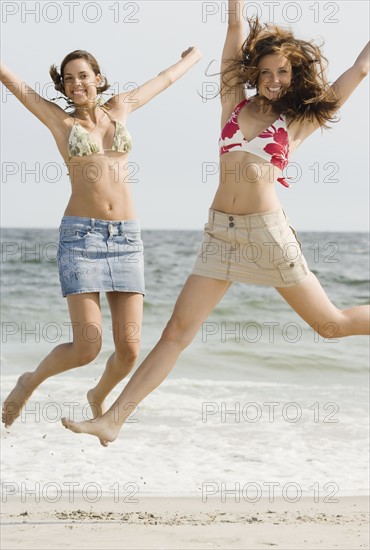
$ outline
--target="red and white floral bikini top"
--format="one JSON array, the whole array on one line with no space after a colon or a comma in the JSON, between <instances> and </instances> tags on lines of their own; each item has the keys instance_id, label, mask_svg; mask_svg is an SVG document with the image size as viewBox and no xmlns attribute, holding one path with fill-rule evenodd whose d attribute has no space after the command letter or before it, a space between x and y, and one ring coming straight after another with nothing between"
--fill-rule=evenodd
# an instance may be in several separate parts
<instances>
[{"instance_id":1,"label":"red and white floral bikini top","mask_svg":"<svg viewBox=\"0 0 370 550\"><path fill-rule=\"evenodd\" d=\"M238 123L238 116L240 111L246 104L250 102L250 99L243 99L235 108L223 129L219 141L220 151L220 155L230 152L239 151L251 153L269 162L282 170L288 165L289 143L286 120L285 115L280 115L278 119L268 128L250 141L245 140ZM291 187L284 178L277 178L277 181L286 187Z\"/></svg>"}]
</instances>

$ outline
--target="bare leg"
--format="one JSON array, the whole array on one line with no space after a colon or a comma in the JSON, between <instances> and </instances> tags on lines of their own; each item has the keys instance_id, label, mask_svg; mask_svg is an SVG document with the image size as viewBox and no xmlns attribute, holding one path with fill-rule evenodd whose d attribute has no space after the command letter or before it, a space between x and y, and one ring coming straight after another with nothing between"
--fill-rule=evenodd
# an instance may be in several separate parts
<instances>
[{"instance_id":1,"label":"bare leg","mask_svg":"<svg viewBox=\"0 0 370 550\"><path fill-rule=\"evenodd\" d=\"M230 282L217 280L191 275L186 282L175 305L174 311L159 341L131 378L116 401L108 411L101 417L92 421L74 422L67 419L62 419L63 425L74 432L94 434L102 441L113 441L117 436L123 423L139 403L165 379L172 369L179 355L192 341L201 325L221 299L231 284Z\"/></svg>"},{"instance_id":2,"label":"bare leg","mask_svg":"<svg viewBox=\"0 0 370 550\"><path fill-rule=\"evenodd\" d=\"M87 396L94 418L102 415L105 411L104 401L106 397L112 390L132 369L136 361L139 352L141 337L142 316L143 306L143 295L134 293L106 292L107 297L111 312L112 320L112 326L115 348L115 350L108 360L102 376L96 386L88 391Z\"/></svg>"},{"instance_id":3,"label":"bare leg","mask_svg":"<svg viewBox=\"0 0 370 550\"><path fill-rule=\"evenodd\" d=\"M288 288L278 288L276 289L294 310L317 332L322 336L326 338L338 338L353 335L366 335L370 334L370 306L367 305L357 306L344 310L338 309L329 299L315 275L311 273L300 285Z\"/></svg>"},{"instance_id":4,"label":"bare leg","mask_svg":"<svg viewBox=\"0 0 370 550\"><path fill-rule=\"evenodd\" d=\"M101 347L101 318L99 298L99 293L88 293L84 294L72 295L67 297L71 321L73 329L73 342L56 346L47 357L45 357L35 371L22 374L18 380L15 387L4 402L2 420L6 427L10 426L20 414L22 408L35 389L46 379L76 367L88 364L98 355Z\"/></svg>"}]
</instances>

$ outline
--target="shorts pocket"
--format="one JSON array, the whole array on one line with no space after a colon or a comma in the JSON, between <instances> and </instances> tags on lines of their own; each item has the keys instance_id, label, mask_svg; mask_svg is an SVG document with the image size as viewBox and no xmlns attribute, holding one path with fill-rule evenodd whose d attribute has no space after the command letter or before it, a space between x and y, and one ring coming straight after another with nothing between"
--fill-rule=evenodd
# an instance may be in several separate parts
<instances>
[{"instance_id":1,"label":"shorts pocket","mask_svg":"<svg viewBox=\"0 0 370 550\"><path fill-rule=\"evenodd\" d=\"M295 284L299 284L308 273L305 263L300 260L291 261L281 260L283 261L276 262L275 266L278 270L284 283L293 285Z\"/></svg>"},{"instance_id":2,"label":"shorts pocket","mask_svg":"<svg viewBox=\"0 0 370 550\"><path fill-rule=\"evenodd\" d=\"M141 238L141 233L139 232L128 232L130 233L125 233L124 236L128 244L138 246L142 246L143 244L143 242Z\"/></svg>"},{"instance_id":3,"label":"shorts pocket","mask_svg":"<svg viewBox=\"0 0 370 550\"><path fill-rule=\"evenodd\" d=\"M212 224L206 223L204 227L204 242L209 242L214 239L220 241L225 242L229 242L228 229L223 226L216 226Z\"/></svg>"},{"instance_id":4,"label":"shorts pocket","mask_svg":"<svg viewBox=\"0 0 370 550\"><path fill-rule=\"evenodd\" d=\"M296 240L299 245L301 250L302 250L302 244L300 240L298 238L297 233L294 227L290 225L289 227L293 234Z\"/></svg>"},{"instance_id":5,"label":"shorts pocket","mask_svg":"<svg viewBox=\"0 0 370 550\"><path fill-rule=\"evenodd\" d=\"M297 243L302 251L302 244L298 238L297 232L296 231L294 227L288 222L288 223L282 230L282 238L284 243L286 244L290 244Z\"/></svg>"},{"instance_id":6,"label":"shorts pocket","mask_svg":"<svg viewBox=\"0 0 370 550\"><path fill-rule=\"evenodd\" d=\"M60 231L60 241L63 242L74 242L84 238L89 234L89 230L86 228L61 228Z\"/></svg>"}]
</instances>

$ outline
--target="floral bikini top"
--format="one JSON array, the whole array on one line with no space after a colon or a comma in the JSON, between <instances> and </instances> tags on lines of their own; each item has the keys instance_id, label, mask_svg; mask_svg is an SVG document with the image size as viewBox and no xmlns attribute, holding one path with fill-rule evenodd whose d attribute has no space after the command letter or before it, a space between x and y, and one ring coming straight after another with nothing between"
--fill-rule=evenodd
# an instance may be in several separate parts
<instances>
[{"instance_id":1,"label":"floral bikini top","mask_svg":"<svg viewBox=\"0 0 370 550\"><path fill-rule=\"evenodd\" d=\"M238 116L240 111L246 104L250 102L250 99L245 99L237 105L223 128L219 141L220 151L220 155L233 151L241 151L251 153L269 162L282 170L288 165L289 144L286 120L285 115L280 115L278 119L268 128L250 141L245 140L238 123ZM277 181L286 187L291 187L284 178L277 178Z\"/></svg>"},{"instance_id":2,"label":"floral bikini top","mask_svg":"<svg viewBox=\"0 0 370 550\"><path fill-rule=\"evenodd\" d=\"M74 123L68 141L68 150L69 158L77 156L86 156L100 152L99 147L94 140L92 134L76 122L76 118L74 116ZM127 153L132 149L132 142L131 137L127 129L119 121L115 120L104 110L104 111L115 125L115 131L112 146L110 150L118 152Z\"/></svg>"}]
</instances>

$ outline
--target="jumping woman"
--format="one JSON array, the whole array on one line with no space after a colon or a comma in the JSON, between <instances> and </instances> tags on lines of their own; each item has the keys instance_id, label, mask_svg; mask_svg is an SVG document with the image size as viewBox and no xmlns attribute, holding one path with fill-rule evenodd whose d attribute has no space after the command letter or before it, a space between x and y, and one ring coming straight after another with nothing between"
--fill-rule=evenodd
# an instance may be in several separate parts
<instances>
[{"instance_id":1,"label":"jumping woman","mask_svg":"<svg viewBox=\"0 0 370 550\"><path fill-rule=\"evenodd\" d=\"M95 58L88 52L81 50L72 51L63 59L59 72L56 66L51 66L50 73L57 91L61 92L74 111L70 114L54 103L40 96L1 63L0 80L21 102L32 113L50 130L70 175L72 192L61 223L58 253L58 263L62 293L67 299L71 323L73 328L73 341L56 346L33 372L27 372L21 375L15 387L6 399L3 408L3 422L8 428L20 414L22 408L35 389L46 379L79 366L86 365L95 359L101 348L102 324L100 302L100 293L105 291L110 308L115 350L109 358L104 371L96 386L88 391L87 396L94 417L104 413L104 400L111 391L132 369L139 351L144 293L143 246L130 188L128 156L133 144L126 123L129 115L146 104L185 74L201 58L197 48L188 48L178 62L141 86L131 91L114 95L105 103L100 95L110 87ZM135 338L130 338L134 330Z\"/></svg>"}]
</instances>

